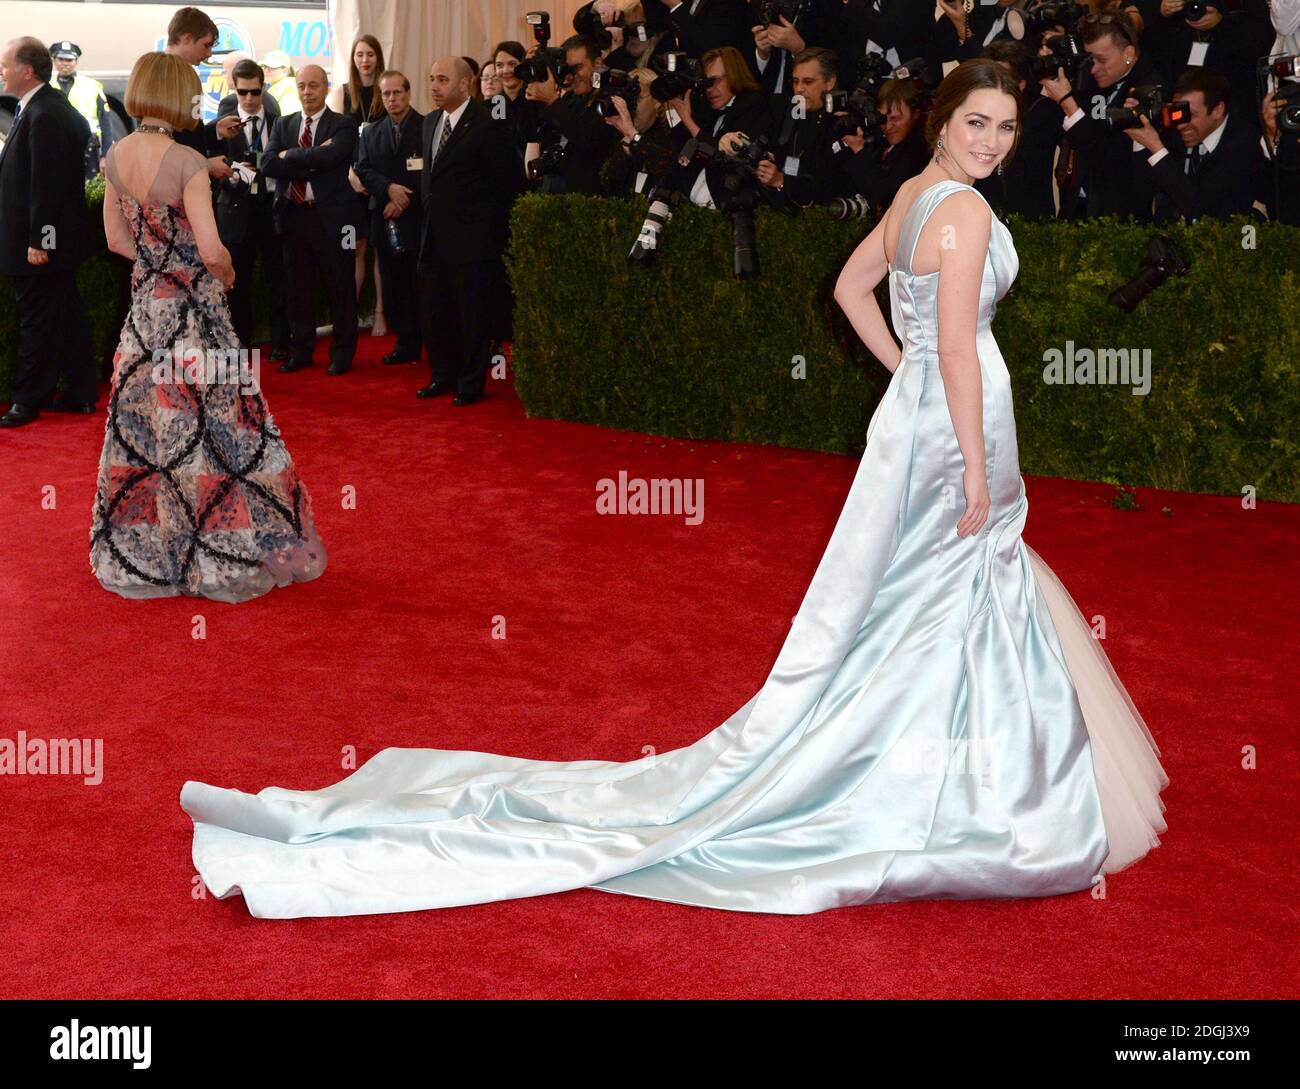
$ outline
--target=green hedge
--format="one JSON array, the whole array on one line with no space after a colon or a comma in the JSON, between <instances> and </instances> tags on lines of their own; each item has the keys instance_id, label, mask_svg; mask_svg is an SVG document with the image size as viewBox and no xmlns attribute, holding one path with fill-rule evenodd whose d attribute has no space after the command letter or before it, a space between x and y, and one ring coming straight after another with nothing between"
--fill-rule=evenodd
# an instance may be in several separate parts
<instances>
[{"instance_id":1,"label":"green hedge","mask_svg":"<svg viewBox=\"0 0 1300 1089\"><path fill-rule=\"evenodd\" d=\"M108 378L112 371L112 361L129 304L131 264L126 260L108 251L103 226L104 181L102 175L87 184L87 201L96 254L79 266L77 276L78 287L91 322L96 365L100 378ZM17 316L12 288L8 278L0 275L0 400L8 399L18 348ZM253 305L254 339L261 344L269 341L269 301L263 282L262 264L255 264ZM370 262L358 305L359 317L373 314L374 303L373 261ZM328 301L320 290L317 299L317 316L322 325L329 322Z\"/></svg>"},{"instance_id":2,"label":"green hedge","mask_svg":"<svg viewBox=\"0 0 1300 1089\"><path fill-rule=\"evenodd\" d=\"M845 454L860 453L872 410L891 375L863 348L831 294L839 270L871 223L836 223L817 209L791 220L761 208L756 218L761 276L746 282L732 277L730 221L716 212L687 207L674 212L649 271L625 260L648 207L644 200L529 195L514 207L509 265L516 298L514 357L517 387L529 414L682 437L770 443ZM1011 219L1021 269L1014 289L999 305L993 328L1012 377L1022 470L1033 473L1230 495L1252 484L1262 498L1300 501L1296 425L1300 409L1300 229L1258 224L1253 249L1243 245L1244 220L1163 227L1191 256L1192 272L1168 282L1130 315L1106 303L1108 294L1139 271L1152 228L1106 221L1029 223ZM1052 385L1043 380L1045 350L1083 347L1152 349L1152 390L1142 397L1119 385ZM806 378L791 377L794 357L805 360ZM877 295L889 318L886 280Z\"/></svg>"}]
</instances>

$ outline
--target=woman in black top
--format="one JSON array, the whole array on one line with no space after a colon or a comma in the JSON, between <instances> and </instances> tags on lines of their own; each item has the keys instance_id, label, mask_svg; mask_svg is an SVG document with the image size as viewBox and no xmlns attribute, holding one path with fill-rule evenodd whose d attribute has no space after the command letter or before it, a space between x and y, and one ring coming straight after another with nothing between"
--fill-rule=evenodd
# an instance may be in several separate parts
<instances>
[{"instance_id":1,"label":"woman in black top","mask_svg":"<svg viewBox=\"0 0 1300 1089\"><path fill-rule=\"evenodd\" d=\"M384 118L386 114L378 88L379 77L385 70L383 48L376 37L363 33L357 38L352 50L348 81L330 92L328 105L337 112L355 117L363 132L367 125ZM358 298L365 280L368 248L366 241L372 199L354 168L350 168L349 179L362 205L356 248L355 282ZM374 267L376 299L372 336L387 335L387 328L382 307L382 297L378 263ZM358 138L358 155L362 143Z\"/></svg>"}]
</instances>

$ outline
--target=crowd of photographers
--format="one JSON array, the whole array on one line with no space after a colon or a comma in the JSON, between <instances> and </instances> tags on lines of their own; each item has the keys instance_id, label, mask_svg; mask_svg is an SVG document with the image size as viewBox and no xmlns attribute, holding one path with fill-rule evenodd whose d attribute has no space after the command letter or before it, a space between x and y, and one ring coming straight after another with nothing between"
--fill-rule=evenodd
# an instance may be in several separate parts
<instances>
[{"instance_id":1,"label":"crowd of photographers","mask_svg":"<svg viewBox=\"0 0 1300 1089\"><path fill-rule=\"evenodd\" d=\"M1003 63L1018 77L1024 97L1020 143L1003 171L977 183L994 207L1030 218L1118 215L1151 222L1245 213L1300 224L1300 41L1300 0L938 0L680 0L596 0L577 11L572 33L556 44L547 14L530 13L534 44L504 43L494 53L497 116L507 118L526 164L527 184L543 192L652 195L652 211L633 256L652 254L659 227L675 203L744 211L761 202L793 212L801 204L828 204L843 216L881 211L929 158L923 127L929 95L950 66L981 54Z\"/></svg>"}]
</instances>

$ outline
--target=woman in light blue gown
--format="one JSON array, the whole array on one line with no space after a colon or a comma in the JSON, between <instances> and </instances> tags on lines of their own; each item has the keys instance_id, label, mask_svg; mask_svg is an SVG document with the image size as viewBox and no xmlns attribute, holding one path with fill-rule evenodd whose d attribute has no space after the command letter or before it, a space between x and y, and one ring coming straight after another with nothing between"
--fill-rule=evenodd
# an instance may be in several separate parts
<instances>
[{"instance_id":1,"label":"woman in light blue gown","mask_svg":"<svg viewBox=\"0 0 1300 1089\"><path fill-rule=\"evenodd\" d=\"M916 898L1013 898L1075 893L1144 856L1165 829L1160 791L1168 782L1147 728L1067 591L1021 537L1028 507L1019 468L1009 375L989 325L1019 266L1010 235L969 183L992 172L1015 149L1021 100L1014 80L993 61L967 61L938 90L927 131L936 158L901 190L892 207L843 268L835 294L864 343L894 375L870 422L865 452L836 527L771 673L761 689L727 720L692 745L634 761L537 761L473 751L387 748L338 784L311 792L268 787L255 796L191 781L181 791L181 805L194 820L193 861L207 888L220 899L240 893L253 916L275 918L382 913L455 906L583 888L728 910L790 914ZM873 287L888 274L897 345L874 299Z\"/></svg>"}]
</instances>

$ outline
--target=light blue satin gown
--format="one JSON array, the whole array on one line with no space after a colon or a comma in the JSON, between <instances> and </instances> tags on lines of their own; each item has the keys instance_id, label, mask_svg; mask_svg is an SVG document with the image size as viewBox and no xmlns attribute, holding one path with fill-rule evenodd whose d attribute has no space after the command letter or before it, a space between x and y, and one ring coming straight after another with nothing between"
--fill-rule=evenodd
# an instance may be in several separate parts
<instances>
[{"instance_id":1,"label":"light blue satin gown","mask_svg":"<svg viewBox=\"0 0 1300 1089\"><path fill-rule=\"evenodd\" d=\"M1019 268L1009 231L995 217L983 280L978 335L991 514L979 534L960 539L963 462L950 417L937 357L937 275L915 275L908 264L920 230L939 200L969 186L943 181L921 194L905 217L890 281L894 326L904 341L902 360L871 419L865 452L831 539L767 681L734 715L692 745L630 762L528 760L476 751L388 748L337 784L315 792L268 787L255 796L194 781L183 784L181 806L194 819L193 863L217 898L241 894L253 916L273 918L367 914L449 907L584 888L727 910L789 914L916 898L1038 897L1082 890L1146 853L1164 827L1159 791L1167 782L1149 733L1065 589L1020 539L1028 508L1019 467L1008 372L989 325Z\"/></svg>"}]
</instances>

